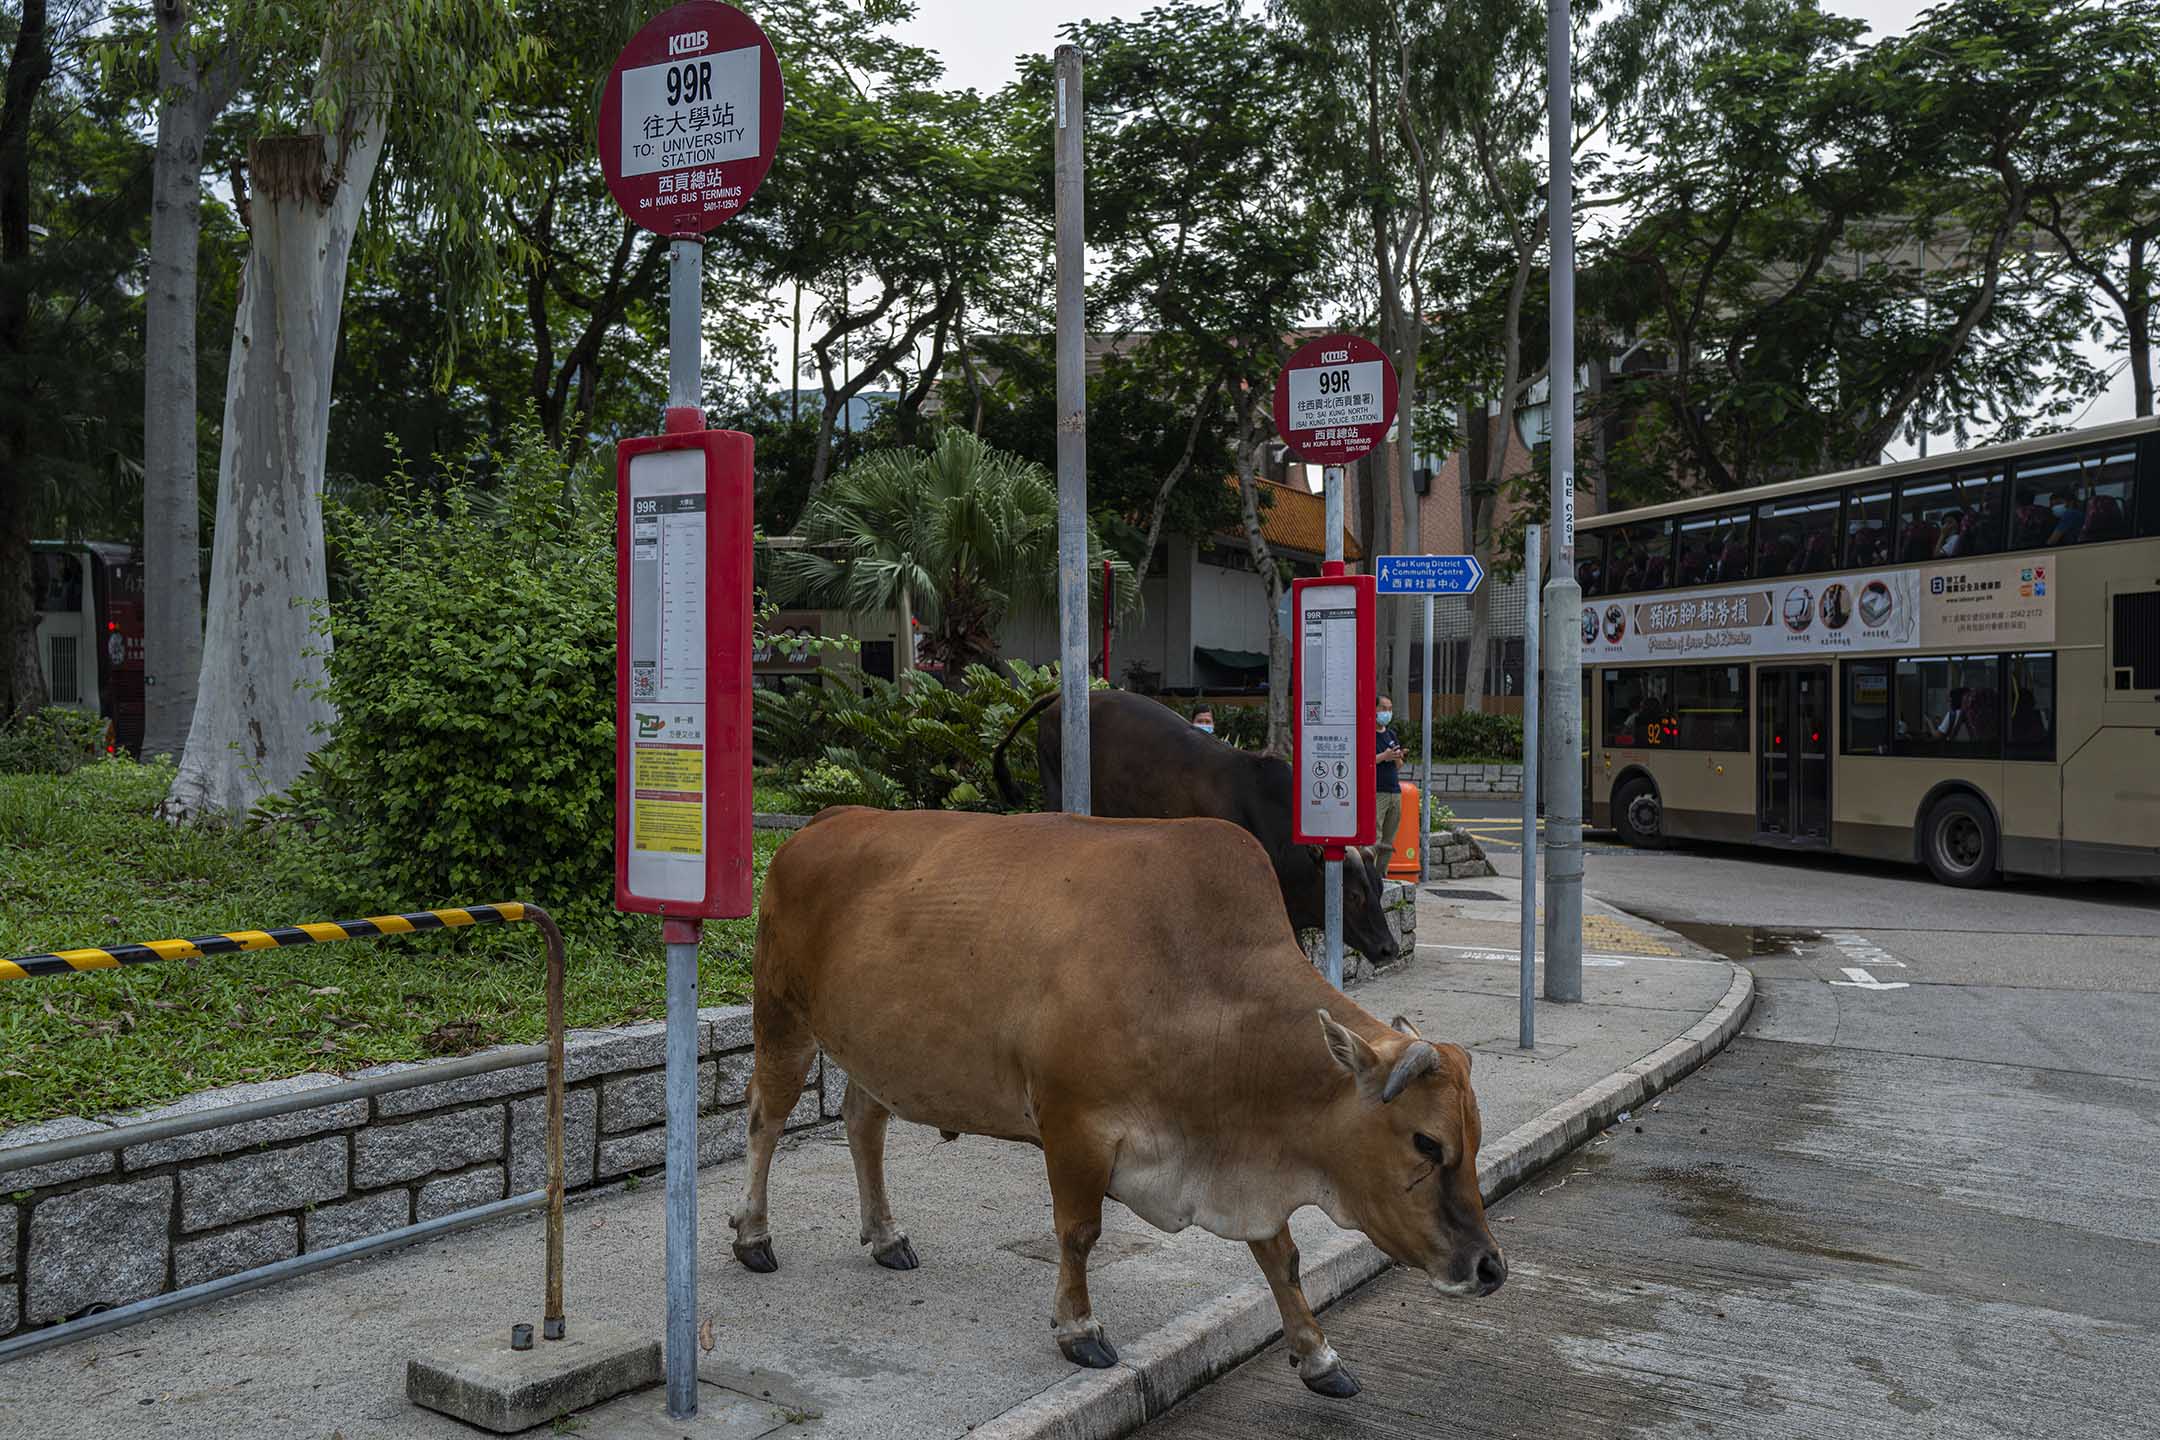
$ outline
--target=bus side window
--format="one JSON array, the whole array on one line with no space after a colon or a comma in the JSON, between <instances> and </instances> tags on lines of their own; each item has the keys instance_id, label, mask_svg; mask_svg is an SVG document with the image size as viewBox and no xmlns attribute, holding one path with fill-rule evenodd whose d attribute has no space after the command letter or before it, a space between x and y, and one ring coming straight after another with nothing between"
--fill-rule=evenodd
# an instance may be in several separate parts
<instances>
[{"instance_id":1,"label":"bus side window","mask_svg":"<svg viewBox=\"0 0 2160 1440\"><path fill-rule=\"evenodd\" d=\"M83 572L80 557L74 554L45 551L33 554L35 609L48 614L73 614L81 611L84 600Z\"/></svg>"},{"instance_id":2,"label":"bus side window","mask_svg":"<svg viewBox=\"0 0 2160 1440\"><path fill-rule=\"evenodd\" d=\"M1678 735L1671 705L1672 671L1663 667L1608 670L1604 672L1604 705L1605 745L1615 748L1673 748Z\"/></svg>"},{"instance_id":3,"label":"bus side window","mask_svg":"<svg viewBox=\"0 0 2160 1440\"><path fill-rule=\"evenodd\" d=\"M1842 676L1844 713L1842 753L1886 755L1893 753L1889 660L1851 660L1844 663Z\"/></svg>"},{"instance_id":4,"label":"bus side window","mask_svg":"<svg viewBox=\"0 0 2160 1440\"><path fill-rule=\"evenodd\" d=\"M1902 755L1956 755L1974 758L1997 758L2001 755L2002 717L2001 657L1993 655L1901 657L1896 661L1894 695L1895 753Z\"/></svg>"},{"instance_id":5,"label":"bus side window","mask_svg":"<svg viewBox=\"0 0 2160 1440\"><path fill-rule=\"evenodd\" d=\"M2053 761L2055 757L2055 657L2052 652L2014 654L2006 658L2006 713L2004 754L2006 759Z\"/></svg>"}]
</instances>

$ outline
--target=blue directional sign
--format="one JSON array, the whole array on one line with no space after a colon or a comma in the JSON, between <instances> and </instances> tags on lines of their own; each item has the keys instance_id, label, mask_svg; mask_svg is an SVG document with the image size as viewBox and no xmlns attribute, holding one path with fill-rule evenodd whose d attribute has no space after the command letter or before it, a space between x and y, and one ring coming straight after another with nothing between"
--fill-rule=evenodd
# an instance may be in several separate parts
<instances>
[{"instance_id":1,"label":"blue directional sign","mask_svg":"<svg viewBox=\"0 0 2160 1440\"><path fill-rule=\"evenodd\" d=\"M1459 554L1430 554L1426 555L1384 555L1376 558L1377 593L1384 594L1467 595L1476 590L1484 577L1484 568L1474 556Z\"/></svg>"}]
</instances>

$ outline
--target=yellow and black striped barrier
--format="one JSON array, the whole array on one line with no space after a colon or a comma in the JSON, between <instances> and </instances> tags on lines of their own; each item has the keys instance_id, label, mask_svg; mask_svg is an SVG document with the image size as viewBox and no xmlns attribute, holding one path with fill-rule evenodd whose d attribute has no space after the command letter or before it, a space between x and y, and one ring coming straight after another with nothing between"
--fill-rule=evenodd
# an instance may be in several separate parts
<instances>
[{"instance_id":1,"label":"yellow and black striped barrier","mask_svg":"<svg viewBox=\"0 0 2160 1440\"><path fill-rule=\"evenodd\" d=\"M0 959L0 981L100 970L164 960L203 958L216 955L499 923L518 923L527 920L530 907L517 901L498 904L439 909L332 922L307 923L267 930L247 930L193 938L159 940L108 947L89 947Z\"/></svg>"},{"instance_id":2,"label":"yellow and black striped barrier","mask_svg":"<svg viewBox=\"0 0 2160 1440\"><path fill-rule=\"evenodd\" d=\"M257 930L246 930L193 938L161 940L107 947L87 947L0 959L0 981L66 975L165 960L188 959L490 924L531 923L541 930L546 944L548 1048L546 1067L547 1180L545 1334L550 1341L564 1337L563 1273L565 1162L563 1133L565 1104L566 955L562 935L554 920L542 907L524 902L502 902Z\"/></svg>"}]
</instances>

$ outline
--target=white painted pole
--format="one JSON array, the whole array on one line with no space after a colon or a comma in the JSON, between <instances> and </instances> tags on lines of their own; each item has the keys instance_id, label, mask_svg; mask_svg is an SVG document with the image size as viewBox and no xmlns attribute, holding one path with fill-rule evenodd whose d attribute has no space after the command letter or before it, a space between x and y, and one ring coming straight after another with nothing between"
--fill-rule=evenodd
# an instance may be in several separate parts
<instances>
[{"instance_id":1,"label":"white painted pole","mask_svg":"<svg viewBox=\"0 0 2160 1440\"><path fill-rule=\"evenodd\" d=\"M1430 853L1432 802L1432 740L1434 724L1434 630L1435 596L1428 594L1423 597L1423 639L1422 696L1423 733L1419 805L1420 809L1415 832L1419 838L1419 879L1421 886L1430 879L1429 857Z\"/></svg>"},{"instance_id":2,"label":"white painted pole","mask_svg":"<svg viewBox=\"0 0 2160 1440\"><path fill-rule=\"evenodd\" d=\"M1582 812L1580 630L1581 595L1575 575L1574 426L1574 250L1572 224L1572 134L1569 0L1548 0L1548 26L1551 283L1550 322L1551 506L1551 579L1544 592L1546 694L1551 711L1547 745L1547 867L1545 996L1552 1001L1573 1002L1582 999Z\"/></svg>"},{"instance_id":3,"label":"white painted pole","mask_svg":"<svg viewBox=\"0 0 2160 1440\"><path fill-rule=\"evenodd\" d=\"M1074 814L1091 814L1086 473L1086 386L1085 369L1082 58L1078 46L1062 45L1055 54L1055 150L1054 181L1056 278L1056 466L1058 491L1061 702L1061 781L1064 810Z\"/></svg>"},{"instance_id":4,"label":"white painted pole","mask_svg":"<svg viewBox=\"0 0 2160 1440\"><path fill-rule=\"evenodd\" d=\"M1519 1048L1534 1049L1534 1009L1537 932L1537 870L1538 848L1537 813L1540 710L1539 659L1539 625L1525 623L1523 753L1519 1002ZM1527 526L1524 573L1528 584L1535 589L1540 571L1541 526Z\"/></svg>"},{"instance_id":5,"label":"white painted pole","mask_svg":"<svg viewBox=\"0 0 2160 1440\"><path fill-rule=\"evenodd\" d=\"M1343 982L1343 859L1333 858L1324 861L1324 958L1325 976L1329 984L1339 989ZM1325 536L1324 560L1334 563L1331 573L1340 573L1344 554L1343 528L1344 524L1343 466L1324 466ZM1371 716L1363 719L1370 734ZM1307 684L1320 683L1315 679L1308 679Z\"/></svg>"}]
</instances>

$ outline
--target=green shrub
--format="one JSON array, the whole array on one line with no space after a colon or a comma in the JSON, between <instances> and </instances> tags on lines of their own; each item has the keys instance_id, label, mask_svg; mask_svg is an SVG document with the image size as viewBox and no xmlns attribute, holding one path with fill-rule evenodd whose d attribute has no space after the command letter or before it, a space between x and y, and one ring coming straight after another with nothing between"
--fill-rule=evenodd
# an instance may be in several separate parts
<instances>
[{"instance_id":1,"label":"green shrub","mask_svg":"<svg viewBox=\"0 0 2160 1440\"><path fill-rule=\"evenodd\" d=\"M1522 722L1520 716L1465 712L1438 717L1433 734L1433 760L1435 764L1480 761L1519 761L1522 751ZM1399 715L1392 726L1402 741L1409 765L1415 766L1422 759L1422 727L1415 721Z\"/></svg>"},{"instance_id":2,"label":"green shrub","mask_svg":"<svg viewBox=\"0 0 2160 1440\"><path fill-rule=\"evenodd\" d=\"M1241 749L1258 752L1266 748L1268 733L1268 714L1263 696L1261 703L1250 705L1217 705L1197 699L1166 700L1162 702L1189 722L1200 708L1210 709L1214 717L1216 738Z\"/></svg>"},{"instance_id":3,"label":"green shrub","mask_svg":"<svg viewBox=\"0 0 2160 1440\"><path fill-rule=\"evenodd\" d=\"M52 706L18 716L0 727L0 774L67 774L105 754L107 722L100 716L62 706Z\"/></svg>"},{"instance_id":4,"label":"green shrub","mask_svg":"<svg viewBox=\"0 0 2160 1440\"><path fill-rule=\"evenodd\" d=\"M491 490L456 484L437 497L395 487L381 510L367 515L333 509L334 533L348 579L347 594L329 612L328 694L341 718L294 797L378 892L388 888L410 907L523 896L548 906L569 922L611 924L612 916L615 607L612 515L564 509L559 459L529 432L516 437Z\"/></svg>"},{"instance_id":5,"label":"green shrub","mask_svg":"<svg viewBox=\"0 0 2160 1440\"><path fill-rule=\"evenodd\" d=\"M1010 662L1005 670L975 664L965 671L965 689L949 688L932 675L917 672L905 688L846 666L835 668L835 682L786 692L758 691L754 698L757 749L777 779L811 811L833 804L862 804L886 808L1001 809L991 755L1018 715L1038 697L1058 687L1057 669ZM1038 793L1031 738L1023 734L1007 750L1015 781L1032 794Z\"/></svg>"}]
</instances>

